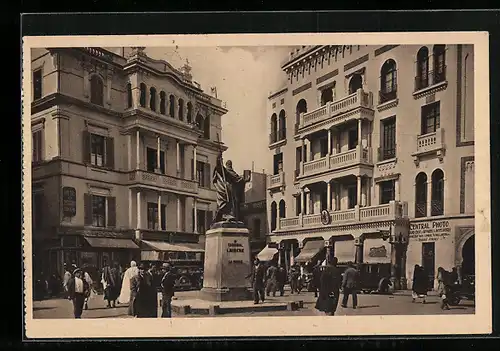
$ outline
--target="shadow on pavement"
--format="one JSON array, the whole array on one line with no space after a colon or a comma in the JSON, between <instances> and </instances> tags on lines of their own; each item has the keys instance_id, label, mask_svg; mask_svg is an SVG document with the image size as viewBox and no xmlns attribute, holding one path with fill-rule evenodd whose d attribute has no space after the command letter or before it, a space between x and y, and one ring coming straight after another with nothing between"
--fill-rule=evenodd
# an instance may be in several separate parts
<instances>
[{"instance_id":1,"label":"shadow on pavement","mask_svg":"<svg viewBox=\"0 0 500 351\"><path fill-rule=\"evenodd\" d=\"M88 311L106 310L114 310L128 308L128 306L120 305L122 306L110 307L98 307L92 308L89 303L89 307Z\"/></svg>"},{"instance_id":2,"label":"shadow on pavement","mask_svg":"<svg viewBox=\"0 0 500 351\"><path fill-rule=\"evenodd\" d=\"M33 307L33 311L48 310L54 309L56 307Z\"/></svg>"},{"instance_id":3,"label":"shadow on pavement","mask_svg":"<svg viewBox=\"0 0 500 351\"><path fill-rule=\"evenodd\" d=\"M357 306L357 309L372 308L376 308L381 306L379 305L363 305L361 306Z\"/></svg>"}]
</instances>

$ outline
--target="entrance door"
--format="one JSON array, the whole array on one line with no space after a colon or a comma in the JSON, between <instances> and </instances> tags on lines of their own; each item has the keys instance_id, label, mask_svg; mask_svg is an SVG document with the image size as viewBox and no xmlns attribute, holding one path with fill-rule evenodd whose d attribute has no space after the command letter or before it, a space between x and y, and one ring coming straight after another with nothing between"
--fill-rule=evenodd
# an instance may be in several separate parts
<instances>
[{"instance_id":1,"label":"entrance door","mask_svg":"<svg viewBox=\"0 0 500 351\"><path fill-rule=\"evenodd\" d=\"M422 243L422 265L425 270L427 274L428 280L428 291L432 291L434 286L435 272L435 242Z\"/></svg>"},{"instance_id":2,"label":"entrance door","mask_svg":"<svg viewBox=\"0 0 500 351\"><path fill-rule=\"evenodd\" d=\"M465 243L462 249L462 259L463 257L462 266L462 276L466 276L475 275L475 243L474 236L471 236Z\"/></svg>"},{"instance_id":3,"label":"entrance door","mask_svg":"<svg viewBox=\"0 0 500 351\"><path fill-rule=\"evenodd\" d=\"M348 132L348 149L351 150L355 148L358 144L358 134L357 129L350 129Z\"/></svg>"}]
</instances>

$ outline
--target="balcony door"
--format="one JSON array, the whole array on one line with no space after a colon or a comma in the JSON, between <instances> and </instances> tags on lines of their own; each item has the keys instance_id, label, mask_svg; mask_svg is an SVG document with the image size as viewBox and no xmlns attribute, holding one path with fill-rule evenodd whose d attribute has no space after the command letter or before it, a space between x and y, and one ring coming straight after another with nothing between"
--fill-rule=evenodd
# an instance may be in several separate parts
<instances>
[{"instance_id":1,"label":"balcony door","mask_svg":"<svg viewBox=\"0 0 500 351\"><path fill-rule=\"evenodd\" d=\"M347 188L348 206L349 210L350 209L354 208L357 204L357 189L356 185L348 185Z\"/></svg>"},{"instance_id":2,"label":"balcony door","mask_svg":"<svg viewBox=\"0 0 500 351\"><path fill-rule=\"evenodd\" d=\"M428 291L432 291L434 286L435 272L435 242L427 242L422 244L422 265L427 275L428 279Z\"/></svg>"},{"instance_id":3,"label":"balcony door","mask_svg":"<svg viewBox=\"0 0 500 351\"><path fill-rule=\"evenodd\" d=\"M280 173L283 169L283 154L281 153L277 154L275 154L273 158L273 174L276 175Z\"/></svg>"},{"instance_id":4,"label":"balcony door","mask_svg":"<svg viewBox=\"0 0 500 351\"><path fill-rule=\"evenodd\" d=\"M350 129L348 132L348 146L349 150L355 149L358 144L358 134L357 129Z\"/></svg>"}]
</instances>

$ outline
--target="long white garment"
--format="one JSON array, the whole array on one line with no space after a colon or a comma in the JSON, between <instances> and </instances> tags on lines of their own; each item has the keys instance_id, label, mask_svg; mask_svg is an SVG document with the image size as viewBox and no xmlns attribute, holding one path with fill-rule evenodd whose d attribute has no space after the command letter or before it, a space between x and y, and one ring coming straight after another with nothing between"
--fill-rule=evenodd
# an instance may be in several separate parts
<instances>
[{"instance_id":1,"label":"long white garment","mask_svg":"<svg viewBox=\"0 0 500 351\"><path fill-rule=\"evenodd\" d=\"M130 299L130 279L135 276L138 275L138 267L134 266L127 269L124 274L121 291L120 295L118 299L119 303L121 304L125 304L129 303Z\"/></svg>"}]
</instances>

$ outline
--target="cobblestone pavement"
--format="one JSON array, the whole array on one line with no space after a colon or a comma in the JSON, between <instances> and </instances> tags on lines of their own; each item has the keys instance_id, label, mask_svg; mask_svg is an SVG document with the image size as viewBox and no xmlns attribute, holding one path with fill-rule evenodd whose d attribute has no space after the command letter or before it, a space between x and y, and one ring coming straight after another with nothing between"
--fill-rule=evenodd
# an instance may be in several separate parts
<instances>
[{"instance_id":1,"label":"cobblestone pavement","mask_svg":"<svg viewBox=\"0 0 500 351\"><path fill-rule=\"evenodd\" d=\"M343 308L339 305L336 315L417 315L450 314L473 314L475 311L474 302L465 300L445 312L439 308L439 296L428 296L426 304L418 303L412 303L410 293L393 295L380 295L362 294L358 295L358 309L352 309L352 300L348 304L348 308ZM266 301L304 301L304 308L296 311L255 312L239 313L233 313L226 315L218 315L215 317L234 316L311 316L321 314L314 307L315 300L313 292L304 292L292 296L288 290L283 297L269 297ZM50 299L41 301L35 301L33 307L33 318L50 319L73 318L71 301L63 299ZM129 318L126 305L119 305L115 308L107 308L103 296L99 295L94 297L89 303L89 310L84 311L82 318L88 319L97 318ZM176 293L178 300L196 298L197 292L180 292ZM174 315L174 318L201 318L204 316L194 315L178 316Z\"/></svg>"}]
</instances>

